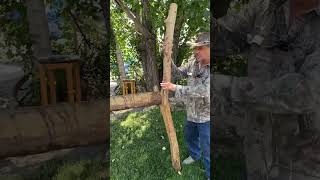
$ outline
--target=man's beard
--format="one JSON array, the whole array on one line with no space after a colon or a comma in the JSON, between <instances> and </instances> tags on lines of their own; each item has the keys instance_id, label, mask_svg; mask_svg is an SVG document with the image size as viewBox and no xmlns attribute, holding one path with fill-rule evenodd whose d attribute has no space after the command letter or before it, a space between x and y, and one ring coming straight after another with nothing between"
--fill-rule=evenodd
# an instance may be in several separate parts
<instances>
[{"instance_id":1,"label":"man's beard","mask_svg":"<svg viewBox=\"0 0 320 180\"><path fill-rule=\"evenodd\" d=\"M207 59L203 58L200 58L196 56L194 56L197 62L201 64L207 64L206 61L207 63ZM210 60L209 61L210 63Z\"/></svg>"},{"instance_id":2,"label":"man's beard","mask_svg":"<svg viewBox=\"0 0 320 180\"><path fill-rule=\"evenodd\" d=\"M200 56L194 55L195 58L197 62L202 62L203 60L203 58L198 57Z\"/></svg>"}]
</instances>

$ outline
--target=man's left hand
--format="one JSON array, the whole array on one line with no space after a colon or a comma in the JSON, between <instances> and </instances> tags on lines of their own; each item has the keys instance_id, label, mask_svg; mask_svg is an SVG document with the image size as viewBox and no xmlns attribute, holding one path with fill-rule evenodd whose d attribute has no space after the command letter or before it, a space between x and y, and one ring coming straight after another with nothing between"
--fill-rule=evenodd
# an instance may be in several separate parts
<instances>
[{"instance_id":1,"label":"man's left hand","mask_svg":"<svg viewBox=\"0 0 320 180\"><path fill-rule=\"evenodd\" d=\"M160 83L160 86L163 87L161 88L165 90L176 91L176 85L172 83L168 82L164 82Z\"/></svg>"}]
</instances>

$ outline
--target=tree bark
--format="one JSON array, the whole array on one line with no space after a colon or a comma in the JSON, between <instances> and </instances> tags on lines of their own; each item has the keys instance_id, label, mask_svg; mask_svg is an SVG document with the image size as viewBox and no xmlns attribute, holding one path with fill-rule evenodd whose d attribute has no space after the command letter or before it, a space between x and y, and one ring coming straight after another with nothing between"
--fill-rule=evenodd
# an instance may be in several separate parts
<instances>
[{"instance_id":1,"label":"tree bark","mask_svg":"<svg viewBox=\"0 0 320 180\"><path fill-rule=\"evenodd\" d=\"M162 88L161 92L162 100L160 107L163 117L170 145L170 146L172 165L176 171L180 171L181 170L179 150L179 146L177 140L176 133L173 122L168 98L168 90L163 90ZM177 4L173 3L170 6L170 8L169 13L167 19L165 20L166 26L165 43L164 41L165 46L164 50L163 71L164 69L163 75L163 79L166 83L171 81L171 69L173 38L174 30L176 18L177 8Z\"/></svg>"},{"instance_id":2,"label":"tree bark","mask_svg":"<svg viewBox=\"0 0 320 180\"><path fill-rule=\"evenodd\" d=\"M158 70L156 62L156 42L155 38L151 37L142 37L141 39L141 43L138 51L142 62L143 69L145 82L146 82L146 90L149 91L153 91L154 87L160 88L159 87L159 77Z\"/></svg>"},{"instance_id":3,"label":"tree bark","mask_svg":"<svg viewBox=\"0 0 320 180\"><path fill-rule=\"evenodd\" d=\"M149 4L148 0L141 0L142 6L142 21L141 23L147 33L143 32L141 34L141 39L139 49L139 54L142 60L142 64L144 73L144 77L146 84L146 90L148 91L152 91L155 87L159 88L159 78L158 69L156 61L156 43L157 45L156 39L156 35L152 32L154 32L152 25L152 23L150 20Z\"/></svg>"},{"instance_id":4,"label":"tree bark","mask_svg":"<svg viewBox=\"0 0 320 180\"><path fill-rule=\"evenodd\" d=\"M110 111L114 111L127 109L131 108L144 107L153 105L157 105L161 104L161 96L159 92L146 92L148 93L143 93L131 95L121 96L116 96L110 97L110 107L111 107Z\"/></svg>"},{"instance_id":5,"label":"tree bark","mask_svg":"<svg viewBox=\"0 0 320 180\"><path fill-rule=\"evenodd\" d=\"M27 17L29 25L29 32L31 36L32 43L33 49L33 53L37 58L43 56L47 56L52 53L51 52L51 46L49 38L49 30L47 18L45 10L45 5L43 1L44 0L35 0L29 1L29 0L24 3L26 3L27 11Z\"/></svg>"},{"instance_id":6,"label":"tree bark","mask_svg":"<svg viewBox=\"0 0 320 180\"><path fill-rule=\"evenodd\" d=\"M132 12L130 10L123 2L122 0L115 0L115 1L120 8L124 11L131 20L133 20L135 27L137 31L138 32L142 34L148 34L150 33L143 25L140 20L140 17L137 16L137 14L135 14Z\"/></svg>"},{"instance_id":7,"label":"tree bark","mask_svg":"<svg viewBox=\"0 0 320 180\"><path fill-rule=\"evenodd\" d=\"M0 111L0 158L41 153L54 150L82 146L98 144L107 144L108 134L109 128L107 128L108 115L106 110L108 107L105 100L97 100L93 102L83 102L73 105L66 103L62 103L58 105L54 105L42 107L41 106L29 107L21 107L17 109L11 114L4 110Z\"/></svg>"},{"instance_id":8,"label":"tree bark","mask_svg":"<svg viewBox=\"0 0 320 180\"><path fill-rule=\"evenodd\" d=\"M105 29L106 27L106 32L109 37L111 29L109 26L110 22L109 24L110 20L110 3L109 5L110 1L108 0L100 0L100 6L101 6L104 19Z\"/></svg>"},{"instance_id":9,"label":"tree bark","mask_svg":"<svg viewBox=\"0 0 320 180\"><path fill-rule=\"evenodd\" d=\"M125 70L123 59L123 57L121 49L117 40L117 38L112 27L112 24L111 27L111 31L115 45L116 45L116 56L119 70L120 76L120 78L121 82L125 79L126 79ZM123 83L121 83L119 83L121 84Z\"/></svg>"},{"instance_id":10,"label":"tree bark","mask_svg":"<svg viewBox=\"0 0 320 180\"><path fill-rule=\"evenodd\" d=\"M123 57L122 52L118 43L116 39L115 38L116 49L116 53L118 65L119 70L120 74L120 78L121 82L125 79L126 79L125 70L123 59Z\"/></svg>"},{"instance_id":11,"label":"tree bark","mask_svg":"<svg viewBox=\"0 0 320 180\"><path fill-rule=\"evenodd\" d=\"M74 49L75 54L79 54L79 46L78 39L77 30L74 24L72 26L73 39L73 43Z\"/></svg>"},{"instance_id":12,"label":"tree bark","mask_svg":"<svg viewBox=\"0 0 320 180\"><path fill-rule=\"evenodd\" d=\"M178 62L179 46L180 39L181 29L182 28L184 23L185 23L185 16L183 11L180 12L182 13L177 13L180 15L177 18L174 31L173 45L172 54L173 54L172 57L174 63L178 66L180 66L182 61L180 62Z\"/></svg>"}]
</instances>

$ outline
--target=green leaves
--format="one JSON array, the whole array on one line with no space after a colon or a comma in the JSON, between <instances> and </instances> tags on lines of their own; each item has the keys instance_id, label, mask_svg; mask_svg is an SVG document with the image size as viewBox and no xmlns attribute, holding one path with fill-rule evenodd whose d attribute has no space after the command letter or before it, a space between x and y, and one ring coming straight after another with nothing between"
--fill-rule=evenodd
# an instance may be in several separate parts
<instances>
[{"instance_id":1,"label":"green leaves","mask_svg":"<svg viewBox=\"0 0 320 180\"><path fill-rule=\"evenodd\" d=\"M0 61L3 62L9 62L9 61L23 64L31 61L31 42L28 29L28 23L26 17L26 9L22 2L16 1L6 1L0 7L0 49L1 49L0 56Z\"/></svg>"},{"instance_id":2,"label":"green leaves","mask_svg":"<svg viewBox=\"0 0 320 180\"><path fill-rule=\"evenodd\" d=\"M164 21L167 16L169 5L174 2L178 4L176 31L180 33L177 40L179 43L178 49L173 50L177 52L177 64L181 64L183 60L188 58L192 53L190 48L185 44L188 41L199 32L208 31L210 30L210 21L209 0L154 0L149 2L149 12L148 17L151 22L154 32L157 37L157 63L159 68L162 69L162 54L161 50L165 32L165 25ZM123 54L125 63L133 64L135 70L142 73L141 62L137 53L139 38L140 38L139 34L135 31L133 22L128 19L127 15L113 2L111 4L111 20L114 31ZM132 12L137 14L141 17L142 8L141 1L127 0L122 1L130 8ZM117 66L115 52L115 48L111 43L111 62L112 66ZM111 74L117 78L119 75L116 68L111 70ZM134 74L130 73L130 78L134 78ZM178 27L178 19L182 20Z\"/></svg>"}]
</instances>

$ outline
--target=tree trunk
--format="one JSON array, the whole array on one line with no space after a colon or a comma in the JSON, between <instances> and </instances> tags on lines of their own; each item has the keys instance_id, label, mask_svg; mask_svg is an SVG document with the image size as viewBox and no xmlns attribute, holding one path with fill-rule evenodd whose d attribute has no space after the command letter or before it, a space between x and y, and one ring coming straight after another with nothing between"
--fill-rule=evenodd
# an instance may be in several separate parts
<instances>
[{"instance_id":1,"label":"tree trunk","mask_svg":"<svg viewBox=\"0 0 320 180\"><path fill-rule=\"evenodd\" d=\"M126 79L125 70L123 59L122 53L119 45L116 39L115 38L116 49L116 53L118 65L119 70L120 74L120 78L121 82L125 79Z\"/></svg>"},{"instance_id":2,"label":"tree trunk","mask_svg":"<svg viewBox=\"0 0 320 180\"><path fill-rule=\"evenodd\" d=\"M47 56L52 53L51 52L51 46L49 38L49 30L45 7L43 0L27 0L29 1L26 1L28 24L29 22L29 34L30 32L33 48L33 53L36 57Z\"/></svg>"},{"instance_id":3,"label":"tree trunk","mask_svg":"<svg viewBox=\"0 0 320 180\"><path fill-rule=\"evenodd\" d=\"M180 62L178 58L179 50L179 44L180 40L181 28L182 28L185 21L185 16L183 11L181 11L178 16L176 22L175 26L173 42L172 55L173 62L178 66L180 66L182 62L180 59Z\"/></svg>"},{"instance_id":4,"label":"tree trunk","mask_svg":"<svg viewBox=\"0 0 320 180\"><path fill-rule=\"evenodd\" d=\"M121 49L117 40L116 34L114 33L114 29L112 28L112 24L111 27L112 38L114 42L114 43L116 46L116 56L119 70L120 76L120 78L121 82L125 79L126 79L125 70L123 59L123 57ZM121 84L123 83L121 83L119 83Z\"/></svg>"},{"instance_id":5,"label":"tree trunk","mask_svg":"<svg viewBox=\"0 0 320 180\"><path fill-rule=\"evenodd\" d=\"M140 39L140 43L138 49L139 54L141 59L142 59L142 63L144 74L144 76L147 87L146 86L147 91L153 91L154 87L160 88L159 87L159 80L158 69L156 59L156 52L157 54L156 47L156 36L153 32L152 24L149 20L149 4L147 0L142 0L142 6L143 4L142 12L143 16L142 19L142 23L139 17L132 12L131 11L122 1L123 0L114 0L117 4L127 15L134 23L137 32L141 33Z\"/></svg>"},{"instance_id":6,"label":"tree trunk","mask_svg":"<svg viewBox=\"0 0 320 180\"><path fill-rule=\"evenodd\" d=\"M78 47L79 49L78 37L77 33L77 29L75 25L76 24L72 24L73 37L73 41L74 49L75 54L79 54L79 50Z\"/></svg>"},{"instance_id":7,"label":"tree trunk","mask_svg":"<svg viewBox=\"0 0 320 180\"><path fill-rule=\"evenodd\" d=\"M106 28L107 39L110 39L111 33L110 34L111 28L109 27L110 21L110 1L108 0L100 0L100 6L101 6L104 19L105 28ZM107 47L109 47L110 41L108 41Z\"/></svg>"},{"instance_id":8,"label":"tree trunk","mask_svg":"<svg viewBox=\"0 0 320 180\"><path fill-rule=\"evenodd\" d=\"M144 107L154 105L159 105L161 102L161 96L159 92L146 92L148 93L143 93L132 95L120 96L116 96L110 97L110 107L111 107L110 111L114 111L127 109L132 108Z\"/></svg>"},{"instance_id":9,"label":"tree trunk","mask_svg":"<svg viewBox=\"0 0 320 180\"><path fill-rule=\"evenodd\" d=\"M156 35L152 32L154 32L152 25L152 23L149 18L150 17L149 12L149 5L148 0L142 0L143 9L142 10L142 15L143 13L142 19L142 23L149 33L146 33L142 34L143 38L142 36L143 48L145 49L145 53L142 54L146 57L142 58L145 60L143 64L144 68L144 75L147 87L147 91L153 91L154 87L160 88L159 87L159 82L158 69L156 61Z\"/></svg>"},{"instance_id":10,"label":"tree trunk","mask_svg":"<svg viewBox=\"0 0 320 180\"><path fill-rule=\"evenodd\" d=\"M161 92L162 100L160 107L163 117L165 124L168 137L170 145L172 165L176 171L180 171L181 170L179 150L179 146L177 140L176 133L173 122L168 98L168 90L163 90L162 88ZM166 83L171 81L171 69L173 38L177 9L177 4L173 3L170 6L170 8L169 13L167 19L165 20L166 26L166 31L164 44L165 44L164 52L163 69L163 79Z\"/></svg>"},{"instance_id":11,"label":"tree trunk","mask_svg":"<svg viewBox=\"0 0 320 180\"><path fill-rule=\"evenodd\" d=\"M140 57L142 61L142 65L144 74L144 79L146 83L146 90L149 91L153 91L153 90L155 86L159 89L159 77L158 70L159 72L156 62L156 45L155 38L151 37L151 38L146 37L142 37L141 40L138 50Z\"/></svg>"},{"instance_id":12,"label":"tree trunk","mask_svg":"<svg viewBox=\"0 0 320 180\"><path fill-rule=\"evenodd\" d=\"M0 111L0 115L1 119L0 124L0 158L41 153L53 150L61 149L79 146L84 146L96 144L107 144L108 135L109 128L107 128L108 116L106 109L108 108L107 103L103 100L97 100L93 102L83 102L73 105L66 103L62 103L58 105L54 105L42 107L41 106L29 107L21 107L15 110L12 115L5 111L4 110Z\"/></svg>"}]
</instances>

